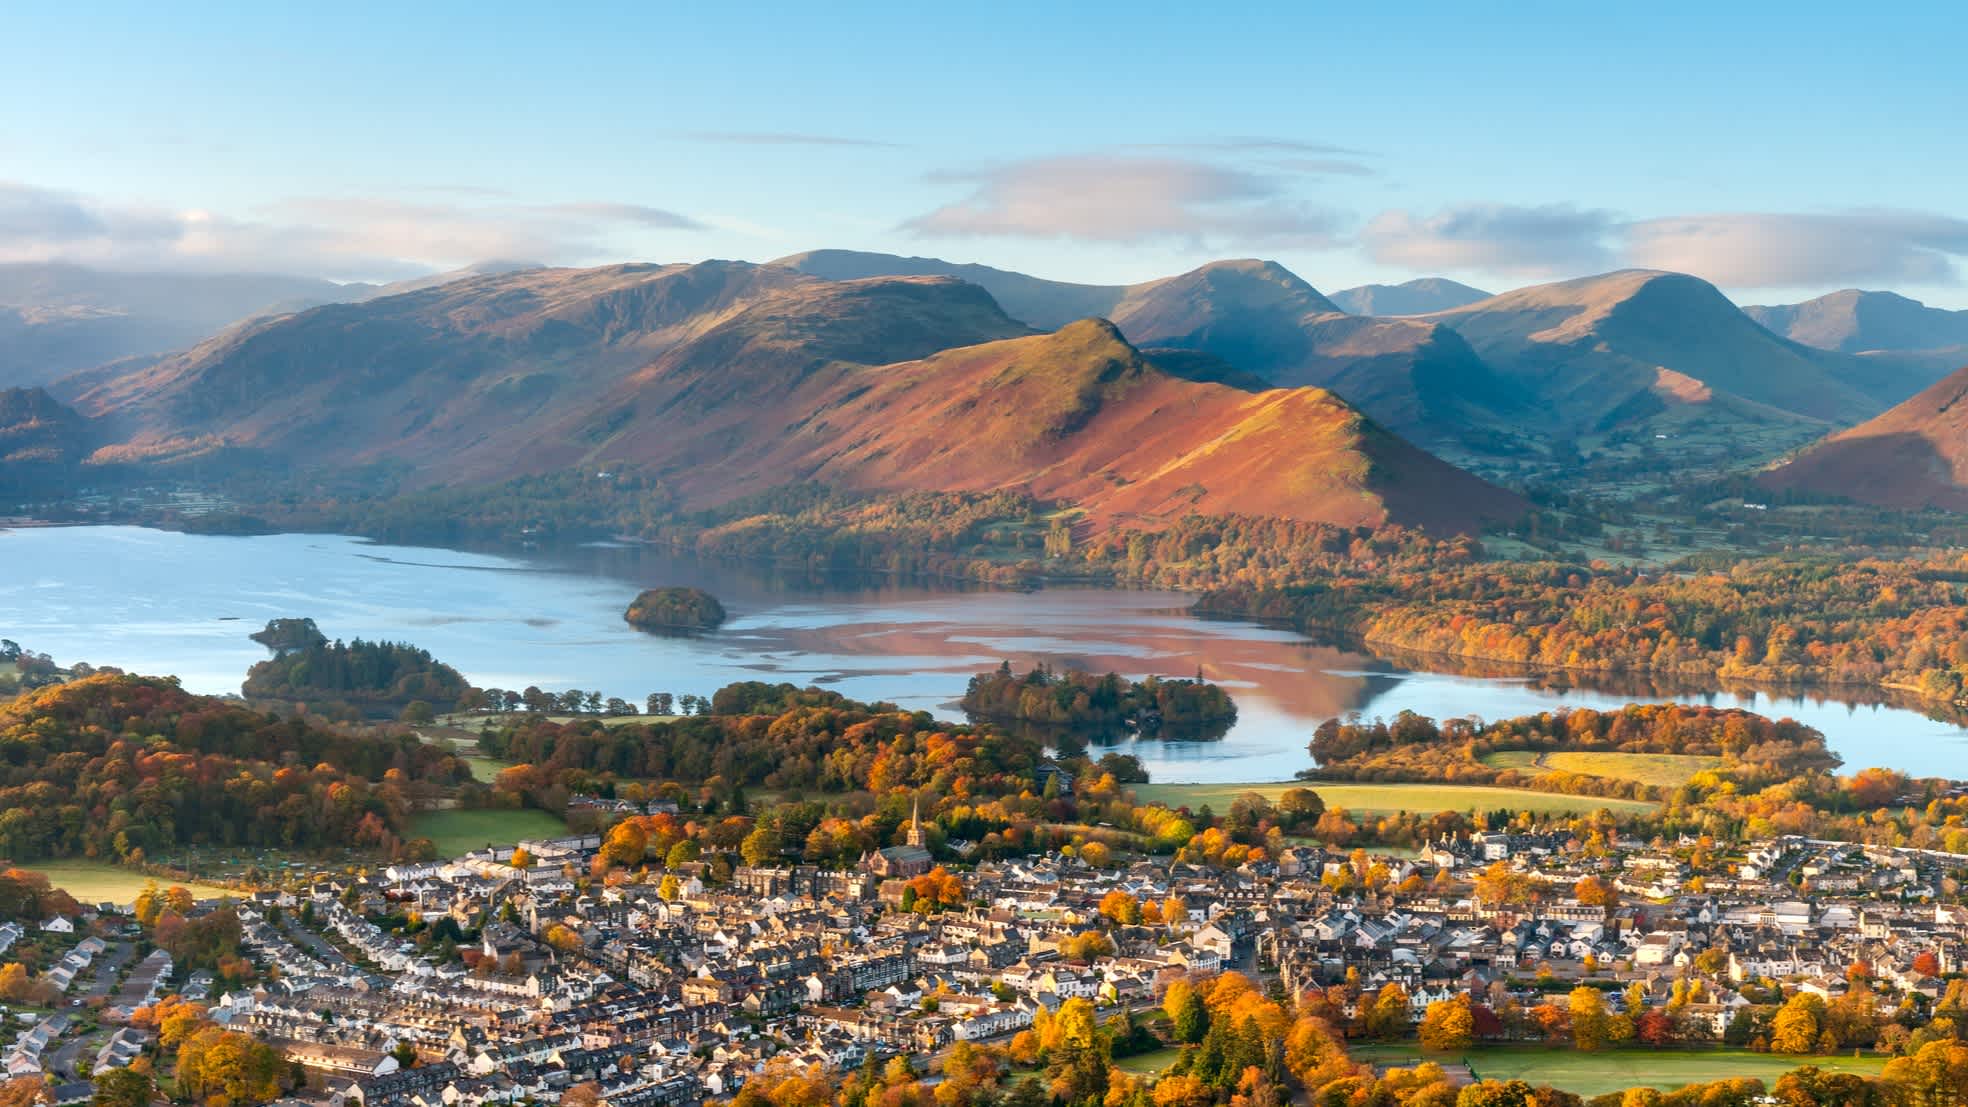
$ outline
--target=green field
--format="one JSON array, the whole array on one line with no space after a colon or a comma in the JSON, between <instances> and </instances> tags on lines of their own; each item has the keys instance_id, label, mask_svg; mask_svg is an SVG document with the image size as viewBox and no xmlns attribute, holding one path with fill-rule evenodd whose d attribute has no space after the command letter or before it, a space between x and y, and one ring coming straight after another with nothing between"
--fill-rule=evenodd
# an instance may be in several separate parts
<instances>
[{"instance_id":1,"label":"green field","mask_svg":"<svg viewBox=\"0 0 1968 1107\"><path fill-rule=\"evenodd\" d=\"M1274 802L1287 789L1312 786L1329 809L1379 813L1406 811L1484 811L1502 809L1540 813L1588 813L1604 807L1617 813L1638 813L1652 810L1658 805L1644 801L1560 795L1523 789L1477 786L1396 783L1380 784L1285 782L1214 784L1147 784L1133 786L1137 797L1144 802L1197 809L1205 805L1222 814L1241 793L1258 792Z\"/></svg>"},{"instance_id":2,"label":"green field","mask_svg":"<svg viewBox=\"0 0 1968 1107\"><path fill-rule=\"evenodd\" d=\"M567 833L565 824L558 818L534 809L454 809L422 813L413 818L410 831L414 836L429 837L435 842L439 856L449 858L492 844L509 845L525 839L562 836Z\"/></svg>"},{"instance_id":3,"label":"green field","mask_svg":"<svg viewBox=\"0 0 1968 1107\"><path fill-rule=\"evenodd\" d=\"M1183 1050L1177 1046L1148 1052L1114 1060L1114 1066L1124 1072L1135 1075L1145 1075L1158 1076L1181 1056Z\"/></svg>"},{"instance_id":4,"label":"green field","mask_svg":"<svg viewBox=\"0 0 1968 1107\"><path fill-rule=\"evenodd\" d=\"M61 860L32 863L21 867L46 875L54 886L65 890L79 902L85 904L108 902L124 905L132 903L148 882L155 880L161 888L176 885L184 886L200 898L240 897L239 891L212 884L152 877L146 874L99 861Z\"/></svg>"},{"instance_id":5,"label":"green field","mask_svg":"<svg viewBox=\"0 0 1968 1107\"><path fill-rule=\"evenodd\" d=\"M1355 1058L1381 1066L1411 1066L1425 1059L1447 1064L1467 1062L1479 1079L1522 1079L1533 1084L1544 1084L1582 1096L1594 1096L1642 1085L1668 1091L1686 1084L1736 1077L1754 1077L1771 1084L1784 1073L1808 1064L1827 1070L1876 1076L1886 1064L1886 1057L1794 1057L1759 1054L1737 1049L1701 1050L1653 1050L1642 1048L1585 1053L1532 1046L1478 1046L1456 1054L1424 1055L1413 1045L1369 1046L1352 1049Z\"/></svg>"},{"instance_id":6,"label":"green field","mask_svg":"<svg viewBox=\"0 0 1968 1107\"><path fill-rule=\"evenodd\" d=\"M480 782L488 783L494 780L502 770L510 767L514 763L477 755L460 755L470 768L474 779Z\"/></svg>"},{"instance_id":7,"label":"green field","mask_svg":"<svg viewBox=\"0 0 1968 1107\"><path fill-rule=\"evenodd\" d=\"M1494 767L1515 769L1529 773L1542 769L1631 781L1658 787L1678 787L1700 772L1719 767L1722 759L1714 756L1592 751L1555 751L1542 754L1529 750L1494 751L1481 758L1484 764Z\"/></svg>"}]
</instances>

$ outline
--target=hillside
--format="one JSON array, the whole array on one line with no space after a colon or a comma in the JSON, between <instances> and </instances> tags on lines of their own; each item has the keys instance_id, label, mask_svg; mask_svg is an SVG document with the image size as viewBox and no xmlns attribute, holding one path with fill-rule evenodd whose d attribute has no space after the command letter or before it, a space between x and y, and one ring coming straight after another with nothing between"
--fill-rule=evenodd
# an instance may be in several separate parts
<instances>
[{"instance_id":1,"label":"hillside","mask_svg":"<svg viewBox=\"0 0 1968 1107\"><path fill-rule=\"evenodd\" d=\"M656 461L694 495L714 500L803 479L869 490L988 490L1013 488L1083 506L1098 519L1165 518L1193 512L1262 514L1351 524L1410 523L1444 531L1477 529L1483 520L1511 520L1524 509L1520 500L1417 449L1377 426L1328 391L1310 388L1249 390L1176 376L1148 360L1104 320L1085 320L1049 334L970 346L907 363L873 367L833 366L782 396L780 412L753 410L740 422L696 417L636 426L605 453ZM643 381L654 388L668 367Z\"/></svg>"},{"instance_id":2,"label":"hillside","mask_svg":"<svg viewBox=\"0 0 1968 1107\"><path fill-rule=\"evenodd\" d=\"M784 291L861 288L834 285L776 267L712 261L696 266L627 265L584 270L538 269L479 277L359 304L331 305L237 329L159 364L99 385L77 400L82 411L105 415L123 440L119 456L160 458L208 453L222 444L304 467L388 459L419 464L425 481L491 479L577 461L607 439L608 430L581 424L585 439L542 439L546 427L580 424L626 377L687 340L700 337ZM887 362L1022 331L974 288L945 281L915 297L947 300L947 310L842 312L832 328L819 301L782 301L782 326L770 335L785 366L802 362L801 346L811 344L813 356L851 356ZM761 350L724 346L701 357L755 355ZM728 328L717 332L728 343L739 331Z\"/></svg>"},{"instance_id":3,"label":"hillside","mask_svg":"<svg viewBox=\"0 0 1968 1107\"><path fill-rule=\"evenodd\" d=\"M1631 270L1517 290L1455 309L1421 317L1456 329L1486 361L1529 391L1562 431L1581 434L1644 425L1656 417L1694 414L1718 426L1739 423L1802 427L1847 423L1870 416L1925 383L1906 367L1812 349L1770 333L1741 312L1714 287L1692 276L1650 271Z\"/></svg>"},{"instance_id":4,"label":"hillside","mask_svg":"<svg viewBox=\"0 0 1968 1107\"><path fill-rule=\"evenodd\" d=\"M1968 345L1968 312L1939 309L1891 292L1845 289L1800 304L1744 307L1745 313L1773 332L1808 346L1850 353L1869 351L1926 351Z\"/></svg>"},{"instance_id":5,"label":"hillside","mask_svg":"<svg viewBox=\"0 0 1968 1107\"><path fill-rule=\"evenodd\" d=\"M94 428L78 413L54 400L44 389L0 389L0 493L48 493L62 489L73 476L76 465L87 455L95 440Z\"/></svg>"},{"instance_id":6,"label":"hillside","mask_svg":"<svg viewBox=\"0 0 1968 1107\"><path fill-rule=\"evenodd\" d=\"M1937 508L1968 512L1968 401L1968 367L1961 370L1873 419L1824 440L1758 479L1771 489L1810 491L1892 508Z\"/></svg>"},{"instance_id":7,"label":"hillside","mask_svg":"<svg viewBox=\"0 0 1968 1107\"><path fill-rule=\"evenodd\" d=\"M1316 386L1332 390L1388 428L1417 441L1495 446L1494 431L1522 414L1526 406L1518 388L1492 371L1462 338L1449 329L1429 322L1348 315L1291 271L1270 261L1216 262L1180 276L1133 286L1112 317L1130 340L1144 346L1205 351L1280 386Z\"/></svg>"},{"instance_id":8,"label":"hillside","mask_svg":"<svg viewBox=\"0 0 1968 1107\"><path fill-rule=\"evenodd\" d=\"M1395 285L1371 284L1343 290L1329 296L1332 302L1350 314L1382 316L1405 316L1448 310L1489 298L1493 294L1445 278L1431 277L1412 280Z\"/></svg>"}]
</instances>

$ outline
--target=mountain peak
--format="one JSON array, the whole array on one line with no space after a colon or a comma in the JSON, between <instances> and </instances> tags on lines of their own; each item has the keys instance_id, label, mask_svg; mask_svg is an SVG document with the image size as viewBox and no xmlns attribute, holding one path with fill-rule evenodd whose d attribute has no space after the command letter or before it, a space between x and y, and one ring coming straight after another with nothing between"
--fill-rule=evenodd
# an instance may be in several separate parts
<instances>
[{"instance_id":1,"label":"mountain peak","mask_svg":"<svg viewBox=\"0 0 1968 1107\"><path fill-rule=\"evenodd\" d=\"M1365 285L1332 294L1329 299L1350 314L1368 316L1404 316L1425 314L1459 307L1491 297L1491 293L1441 277L1424 277L1394 285L1380 284Z\"/></svg>"}]
</instances>

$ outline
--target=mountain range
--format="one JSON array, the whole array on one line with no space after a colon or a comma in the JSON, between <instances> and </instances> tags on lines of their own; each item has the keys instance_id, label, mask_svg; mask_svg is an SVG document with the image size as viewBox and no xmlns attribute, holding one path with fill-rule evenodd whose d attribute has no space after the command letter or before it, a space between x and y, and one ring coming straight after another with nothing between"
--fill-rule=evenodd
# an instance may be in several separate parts
<instances>
[{"instance_id":1,"label":"mountain range","mask_svg":"<svg viewBox=\"0 0 1968 1107\"><path fill-rule=\"evenodd\" d=\"M1521 514L1522 501L1413 447L1323 388L1270 388L1203 352L1145 355L1106 320L1087 319L1044 334L1008 316L980 286L937 275L830 281L781 266L712 261L694 266L620 266L589 270L538 269L467 279L362 303L331 305L236 328L181 355L89 388L76 402L117 440L118 459L174 460L226 452L300 468L392 461L414 466L421 482L481 482L580 465L632 462L656 469L698 502L712 503L797 480L870 490L1018 488L1079 504L1099 519L1162 517L1193 511L1257 513L1352 524L1399 522L1463 531ZM1150 293L1132 309L1144 321L1170 301ZM1275 295L1297 299L1302 290L1274 285Z\"/></svg>"},{"instance_id":2,"label":"mountain range","mask_svg":"<svg viewBox=\"0 0 1968 1107\"><path fill-rule=\"evenodd\" d=\"M1770 331L1704 281L1671 272L1623 271L1492 295L1442 279L1347 290L1350 305L1387 311L1452 303L1424 314L1358 315L1274 261L1227 260L1138 285L1079 285L942 260L824 249L761 265L736 261L566 269L501 263L394 286L338 286L340 301L236 322L185 351L75 373L50 389L74 405L100 460L280 465L295 471L382 463L409 468L416 483L476 483L591 464L645 464L703 503L806 479L871 490L1019 488L1081 505L1101 520L1234 511L1350 523L1405 522L1463 531L1522 512L1522 501L1432 456L1539 459L1555 440L1700 427L1727 442L1770 428L1783 449L1875 416L1936 380L1943 355L1820 348Z\"/></svg>"},{"instance_id":3,"label":"mountain range","mask_svg":"<svg viewBox=\"0 0 1968 1107\"><path fill-rule=\"evenodd\" d=\"M1968 350L1968 312L1931 308L1918 301L1890 292L1847 289L1798 304L1744 307L1743 312L1771 331L1806 345L1840 352Z\"/></svg>"},{"instance_id":4,"label":"mountain range","mask_svg":"<svg viewBox=\"0 0 1968 1107\"><path fill-rule=\"evenodd\" d=\"M1330 296L1333 303L1350 314L1381 316L1407 316L1448 310L1489 298L1494 294L1444 278L1430 277L1412 280L1395 285L1371 284L1343 290Z\"/></svg>"}]
</instances>

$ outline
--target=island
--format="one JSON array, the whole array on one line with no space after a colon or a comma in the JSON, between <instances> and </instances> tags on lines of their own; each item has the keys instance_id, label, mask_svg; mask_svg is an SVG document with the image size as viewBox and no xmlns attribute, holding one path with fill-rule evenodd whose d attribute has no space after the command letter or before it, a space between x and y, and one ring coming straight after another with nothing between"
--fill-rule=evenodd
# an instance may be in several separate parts
<instances>
[{"instance_id":1,"label":"island","mask_svg":"<svg viewBox=\"0 0 1968 1107\"><path fill-rule=\"evenodd\" d=\"M1180 739L1220 739L1237 717L1233 701L1220 687L1200 679L1165 679L1152 676L1138 682L1111 672L1103 675L1072 671L1057 671L1041 663L1020 677L1007 662L995 670L971 678L960 705L972 719L1025 723Z\"/></svg>"},{"instance_id":2,"label":"island","mask_svg":"<svg viewBox=\"0 0 1968 1107\"><path fill-rule=\"evenodd\" d=\"M623 617L629 624L645 631L688 631L716 629L727 618L726 611L720 602L708 592L692 587L661 587L642 591L629 606Z\"/></svg>"}]
</instances>

